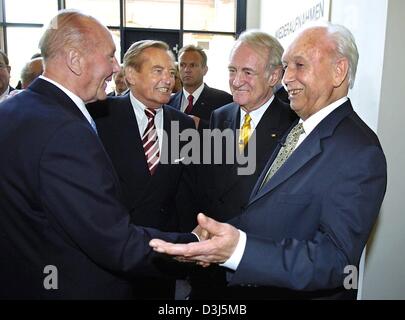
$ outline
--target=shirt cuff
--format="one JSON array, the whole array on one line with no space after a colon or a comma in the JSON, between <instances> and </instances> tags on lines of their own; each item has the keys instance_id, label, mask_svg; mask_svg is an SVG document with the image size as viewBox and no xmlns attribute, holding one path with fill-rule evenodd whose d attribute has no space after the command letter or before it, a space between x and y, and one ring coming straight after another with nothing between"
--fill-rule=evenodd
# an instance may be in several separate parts
<instances>
[{"instance_id":1,"label":"shirt cuff","mask_svg":"<svg viewBox=\"0 0 405 320\"><path fill-rule=\"evenodd\" d=\"M201 241L198 235L196 234L198 233L192 232L191 233L196 236L198 242L200 242Z\"/></svg>"},{"instance_id":2,"label":"shirt cuff","mask_svg":"<svg viewBox=\"0 0 405 320\"><path fill-rule=\"evenodd\" d=\"M247 238L246 233L240 230L238 230L240 235L239 238L238 243L233 253L229 259L222 264L219 265L230 269L235 271L237 268L243 256L246 244Z\"/></svg>"}]
</instances>

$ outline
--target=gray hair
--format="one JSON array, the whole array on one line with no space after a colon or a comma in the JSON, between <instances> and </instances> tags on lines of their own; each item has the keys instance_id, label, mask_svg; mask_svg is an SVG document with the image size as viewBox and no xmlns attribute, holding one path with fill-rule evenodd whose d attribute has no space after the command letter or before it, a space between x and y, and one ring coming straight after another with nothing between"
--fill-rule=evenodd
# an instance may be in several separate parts
<instances>
[{"instance_id":1,"label":"gray hair","mask_svg":"<svg viewBox=\"0 0 405 320\"><path fill-rule=\"evenodd\" d=\"M202 60L202 67L206 67L207 65L207 56L203 49L201 47L193 45L188 45L181 48L178 54L178 58L179 57L185 52L196 52L201 56Z\"/></svg>"},{"instance_id":2,"label":"gray hair","mask_svg":"<svg viewBox=\"0 0 405 320\"><path fill-rule=\"evenodd\" d=\"M345 27L341 25L328 23L328 25L326 26L328 34L335 44L337 53L338 56L343 57L347 59L349 64L349 71L348 69L349 77L349 86L351 90L354 85L358 63L359 57L358 49L353 34Z\"/></svg>"},{"instance_id":3,"label":"gray hair","mask_svg":"<svg viewBox=\"0 0 405 320\"><path fill-rule=\"evenodd\" d=\"M90 50L95 44L88 35L92 34L92 27L85 23L90 20L99 23L96 19L88 15L86 15L76 10L70 9L60 11L51 21L41 38L39 44L40 51L44 61L54 57L64 52L65 48L74 47L80 50Z\"/></svg>"},{"instance_id":4,"label":"gray hair","mask_svg":"<svg viewBox=\"0 0 405 320\"><path fill-rule=\"evenodd\" d=\"M255 49L259 53L264 53L266 60L266 71L269 72L273 69L282 66L282 57L284 50L282 46L278 40L274 37L264 32L257 30L249 30L242 33L237 40L233 47L232 52L240 43L244 43Z\"/></svg>"},{"instance_id":5,"label":"gray hair","mask_svg":"<svg viewBox=\"0 0 405 320\"><path fill-rule=\"evenodd\" d=\"M161 49L167 51L173 60L174 63L175 59L174 56L170 49L168 44L162 41L154 40L142 40L136 42L132 44L125 54L123 60L123 66L125 70L128 67L132 67L139 72L145 59L147 58L142 56L143 51L149 48L156 48Z\"/></svg>"},{"instance_id":6,"label":"gray hair","mask_svg":"<svg viewBox=\"0 0 405 320\"><path fill-rule=\"evenodd\" d=\"M42 57L38 57L38 58L33 59L26 63L23 68L20 75L21 79L21 83L23 88L27 87L28 85L40 75L42 74L43 70L43 62L42 64L43 59ZM42 65L42 68L37 70L34 67L35 64Z\"/></svg>"}]
</instances>

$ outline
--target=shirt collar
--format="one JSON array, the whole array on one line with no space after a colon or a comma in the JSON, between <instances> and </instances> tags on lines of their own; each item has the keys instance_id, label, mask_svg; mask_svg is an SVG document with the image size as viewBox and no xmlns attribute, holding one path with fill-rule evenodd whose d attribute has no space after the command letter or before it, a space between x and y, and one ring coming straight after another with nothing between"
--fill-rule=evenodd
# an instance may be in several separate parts
<instances>
[{"instance_id":1,"label":"shirt collar","mask_svg":"<svg viewBox=\"0 0 405 320\"><path fill-rule=\"evenodd\" d=\"M5 91L4 91L2 95L0 95L0 101L4 100L9 94L10 92L10 87L9 85Z\"/></svg>"},{"instance_id":2,"label":"shirt collar","mask_svg":"<svg viewBox=\"0 0 405 320\"><path fill-rule=\"evenodd\" d=\"M272 97L260 107L250 112L249 113L251 117L253 125L253 128L256 128L265 112L266 112L268 108L273 101L274 99L274 95L272 95ZM243 108L240 108L241 112L241 121L240 126L241 128L244 121L244 118L247 113Z\"/></svg>"},{"instance_id":3,"label":"shirt collar","mask_svg":"<svg viewBox=\"0 0 405 320\"><path fill-rule=\"evenodd\" d=\"M342 98L323 108L314 114L304 121L301 118L300 123L303 123L304 130L306 135L309 135L321 121L337 108L348 100L347 96Z\"/></svg>"},{"instance_id":4,"label":"shirt collar","mask_svg":"<svg viewBox=\"0 0 405 320\"><path fill-rule=\"evenodd\" d=\"M133 95L132 91L130 91L130 100L133 107L136 115L138 119L140 119L146 116L145 113L145 109L147 109L147 107L139 100ZM162 107L155 109L156 113L158 113L162 111Z\"/></svg>"},{"instance_id":5,"label":"shirt collar","mask_svg":"<svg viewBox=\"0 0 405 320\"><path fill-rule=\"evenodd\" d=\"M90 124L92 125L93 120L86 108L84 103L82 99L59 83L40 74L39 78L49 82L57 87L61 90L72 100L82 113Z\"/></svg>"},{"instance_id":6,"label":"shirt collar","mask_svg":"<svg viewBox=\"0 0 405 320\"><path fill-rule=\"evenodd\" d=\"M204 88L204 82L192 93L193 97L193 100L194 102L197 101L202 92ZM183 95L185 96L185 100L187 100L190 93L188 93L183 87Z\"/></svg>"}]
</instances>

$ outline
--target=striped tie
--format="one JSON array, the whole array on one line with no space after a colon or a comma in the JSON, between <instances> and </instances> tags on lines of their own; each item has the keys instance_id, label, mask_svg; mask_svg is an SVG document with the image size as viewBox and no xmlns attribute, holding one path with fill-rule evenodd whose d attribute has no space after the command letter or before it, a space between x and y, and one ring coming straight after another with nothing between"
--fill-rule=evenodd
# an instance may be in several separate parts
<instances>
[{"instance_id":1,"label":"striped tie","mask_svg":"<svg viewBox=\"0 0 405 320\"><path fill-rule=\"evenodd\" d=\"M156 113L156 110L152 109L145 109L145 113L148 119L148 123L144 133L142 137L143 146L149 170L151 175L153 175L156 169L159 162L159 146L157 133L154 121Z\"/></svg>"}]
</instances>

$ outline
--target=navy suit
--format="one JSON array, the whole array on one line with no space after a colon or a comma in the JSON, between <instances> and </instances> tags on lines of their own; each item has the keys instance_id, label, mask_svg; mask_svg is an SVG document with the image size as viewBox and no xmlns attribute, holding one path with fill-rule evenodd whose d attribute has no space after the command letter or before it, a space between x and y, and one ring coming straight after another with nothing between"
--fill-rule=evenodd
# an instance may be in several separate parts
<instances>
[{"instance_id":1,"label":"navy suit","mask_svg":"<svg viewBox=\"0 0 405 320\"><path fill-rule=\"evenodd\" d=\"M138 225L157 228L166 231L177 231L179 227L179 213L190 214L187 210L187 201L193 201L193 196L186 194L191 187L185 188L192 181L182 181L183 189L179 190L180 180L187 179L192 176L192 166L187 166L170 158L172 146L172 138L179 139L178 135L174 132L176 136L172 137L171 127L177 121L180 133L186 129L194 128L194 123L192 119L183 113L167 105L163 105L163 128L167 135L167 140L163 141L163 148L161 152L161 158L164 153L169 156L170 163L159 163L153 176L150 175L146 160L138 125L129 94L124 96L114 97L89 105L88 109L96 122L99 136L103 143L106 150L109 155L118 174L122 188L124 202L130 213L132 223ZM174 280L164 281L160 279L147 278L149 279L136 279L134 287L135 293L140 299L174 298ZM180 150L186 141L179 141ZM182 201L176 202L176 197L180 197ZM194 227L196 224L196 219L194 219Z\"/></svg>"},{"instance_id":2,"label":"navy suit","mask_svg":"<svg viewBox=\"0 0 405 320\"><path fill-rule=\"evenodd\" d=\"M247 242L243 257L236 271L229 276L229 285L251 286L252 298L321 298L350 299L356 297L356 290L344 290L343 285L345 276L344 269L347 265L358 266L361 254L379 212L386 188L386 160L376 135L358 116L353 110L349 100L322 120L317 126L274 175L264 187L260 189L263 180L279 149L276 149L257 182L245 211L230 223L247 233Z\"/></svg>"},{"instance_id":3,"label":"navy suit","mask_svg":"<svg viewBox=\"0 0 405 320\"><path fill-rule=\"evenodd\" d=\"M203 167L206 171L201 174L202 178L205 177L204 188L200 188L201 196L201 204L200 211L204 212L209 216L219 221L224 222L241 214L248 201L253 188L272 153L285 133L297 118L296 114L292 112L289 106L275 97L263 115L255 130L256 142L256 151L254 159L256 168L252 175L238 175L237 171L239 166L234 159L233 164L223 165L212 165ZM248 298L241 289L226 288L225 273L223 268L213 266L205 270L198 272L201 279L192 279L193 288L191 298L196 299L222 299L226 298L241 299ZM210 125L211 129L219 129L223 131L230 128L234 133L235 152L239 152L237 145L238 136L235 131L240 128L240 106L234 102L218 109L213 112ZM225 163L225 145L222 146L223 159Z\"/></svg>"},{"instance_id":4,"label":"navy suit","mask_svg":"<svg viewBox=\"0 0 405 320\"><path fill-rule=\"evenodd\" d=\"M155 255L147 244L152 237L161 237L175 241L192 240L191 235L168 234L152 229L137 227L131 224L128 213L119 200L121 196L119 182L112 165L98 137L73 101L61 89L42 79L36 79L28 89L4 102L0 107L0 147L2 151L0 162L0 298L55 299L123 299L132 297L130 279L141 274L157 274L152 259ZM58 290L48 290L44 289L44 268L50 265L57 267Z\"/></svg>"},{"instance_id":5,"label":"navy suit","mask_svg":"<svg viewBox=\"0 0 405 320\"><path fill-rule=\"evenodd\" d=\"M233 101L232 95L224 91L209 87L208 85L204 84L204 88L201 93L199 97L195 102L190 114L196 116L200 118L200 123L199 128L204 129L209 128L209 122L211 114L214 110L229 103ZM181 90L173 95L170 100L168 104L176 109L181 110L183 95L183 90Z\"/></svg>"}]
</instances>

